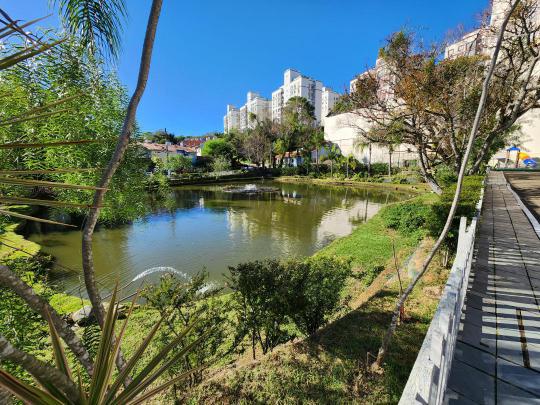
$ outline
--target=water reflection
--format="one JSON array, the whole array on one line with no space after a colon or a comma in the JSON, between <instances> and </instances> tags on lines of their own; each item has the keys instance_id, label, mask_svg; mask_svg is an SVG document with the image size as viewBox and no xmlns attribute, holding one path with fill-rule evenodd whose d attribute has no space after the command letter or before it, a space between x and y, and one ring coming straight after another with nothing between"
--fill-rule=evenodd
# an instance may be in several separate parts
<instances>
[{"instance_id":1,"label":"water reflection","mask_svg":"<svg viewBox=\"0 0 540 405\"><path fill-rule=\"evenodd\" d=\"M96 272L101 285L109 289L117 280L123 285L147 269L157 267L171 267L182 273L192 274L204 268L208 271L212 280L220 282L228 266L245 261L270 257L303 256L310 255L336 238L350 234L355 226L369 219L385 204L407 198L411 195L386 190L338 188L309 185L282 184L265 181L257 184L277 188L276 192L242 194L223 191L223 186L188 186L175 189L167 201L152 205L150 214L132 224L112 229L99 229L95 235L94 252ZM60 264L75 269L80 269L80 231L33 234L30 239L42 245L44 251L55 256ZM57 278L69 291L81 284L79 271L68 273L59 268L54 271Z\"/></svg>"}]
</instances>

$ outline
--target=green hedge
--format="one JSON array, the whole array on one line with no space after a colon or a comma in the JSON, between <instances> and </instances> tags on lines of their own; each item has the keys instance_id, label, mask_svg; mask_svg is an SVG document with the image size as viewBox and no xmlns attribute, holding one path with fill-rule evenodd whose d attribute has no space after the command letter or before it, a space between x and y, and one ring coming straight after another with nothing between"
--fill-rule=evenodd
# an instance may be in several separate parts
<instances>
[{"instance_id":1,"label":"green hedge","mask_svg":"<svg viewBox=\"0 0 540 405\"><path fill-rule=\"evenodd\" d=\"M445 188L438 200L430 205L425 204L419 201L407 202L390 206L386 208L382 213L382 217L387 227L397 230L402 233L421 232L425 232L434 237L438 236L443 228L453 200L456 185L455 183ZM459 229L459 218L463 216L471 219L476 213L476 206L479 199L481 190L483 186L483 176L469 176L464 179L459 205L445 245L453 249L457 248L457 241Z\"/></svg>"}]
</instances>

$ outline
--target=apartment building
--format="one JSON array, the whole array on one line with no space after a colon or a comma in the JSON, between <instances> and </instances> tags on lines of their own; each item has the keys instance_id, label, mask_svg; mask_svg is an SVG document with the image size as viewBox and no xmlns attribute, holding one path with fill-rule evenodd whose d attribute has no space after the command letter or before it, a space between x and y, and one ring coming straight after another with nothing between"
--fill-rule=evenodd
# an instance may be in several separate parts
<instances>
[{"instance_id":1,"label":"apartment building","mask_svg":"<svg viewBox=\"0 0 540 405\"><path fill-rule=\"evenodd\" d=\"M229 104L227 107L227 113L224 117L224 132L227 133L233 130L238 130L240 127L240 110L234 106Z\"/></svg>"},{"instance_id":2,"label":"apartment building","mask_svg":"<svg viewBox=\"0 0 540 405\"><path fill-rule=\"evenodd\" d=\"M446 47L445 52L445 58L451 59L463 56L469 56L480 55L491 56L495 46L498 33L503 20L511 5L510 0L493 0L489 25L466 34L454 43ZM524 151L528 152L533 158L540 158L540 138L538 135L540 132L540 111L536 109L528 112L521 117L518 121L521 141L518 146ZM495 164L498 159L502 159L507 155L504 149L495 155L490 163ZM539 7L531 18L540 21L540 9Z\"/></svg>"},{"instance_id":3,"label":"apartment building","mask_svg":"<svg viewBox=\"0 0 540 405\"><path fill-rule=\"evenodd\" d=\"M247 94L246 103L238 109L232 105L227 105L227 112L224 118L224 132L227 133L234 130L244 131L255 126L257 121L260 120L271 119L272 114L271 111L271 100L266 99L256 92L249 91Z\"/></svg>"},{"instance_id":4,"label":"apartment building","mask_svg":"<svg viewBox=\"0 0 540 405\"><path fill-rule=\"evenodd\" d=\"M334 106L340 95L328 87L322 87L321 108L321 120L328 116L328 115Z\"/></svg>"},{"instance_id":5,"label":"apartment building","mask_svg":"<svg viewBox=\"0 0 540 405\"><path fill-rule=\"evenodd\" d=\"M314 107L314 111L316 119L320 123L323 119L333 107L339 95L331 89L323 86L322 82L308 77L293 69L287 69L283 75L283 83L279 88L272 92L271 99L267 99L263 97L258 93L252 92L247 92L247 101L245 105L237 109L236 107L227 105L227 113L224 117L224 131L227 132L233 129L242 131L255 126L257 120L271 119L278 122L281 121L283 108L291 97L305 97Z\"/></svg>"},{"instance_id":6,"label":"apartment building","mask_svg":"<svg viewBox=\"0 0 540 405\"><path fill-rule=\"evenodd\" d=\"M299 72L293 69L287 69L284 73L283 85L272 93L272 120L280 122L282 117L282 109L290 98L295 97L305 97L314 107L314 111L317 121L320 122L322 115L322 92L323 86L322 82L303 75Z\"/></svg>"}]
</instances>

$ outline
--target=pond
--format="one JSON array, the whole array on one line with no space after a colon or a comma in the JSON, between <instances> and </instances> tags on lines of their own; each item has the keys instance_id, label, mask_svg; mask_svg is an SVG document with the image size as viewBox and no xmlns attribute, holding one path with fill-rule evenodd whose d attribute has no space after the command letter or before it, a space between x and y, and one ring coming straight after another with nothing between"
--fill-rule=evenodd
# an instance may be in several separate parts
<instances>
[{"instance_id":1,"label":"pond","mask_svg":"<svg viewBox=\"0 0 540 405\"><path fill-rule=\"evenodd\" d=\"M229 265L257 259L299 257L311 255L337 238L350 234L356 226L372 217L386 204L410 198L411 194L386 189L368 188L364 189L259 181L255 182L222 185L186 186L173 189L169 197L145 217L130 224L114 228L101 228L94 234L94 256L96 273L100 286L108 290L118 281L121 286L136 279L129 289L137 288L142 281L149 282L157 280L162 270L174 271L186 277L204 269L213 283L222 284ZM81 231L54 231L30 235L29 239L41 245L43 251L54 256L57 262L53 274L53 280L69 293L77 294L82 285L81 264Z\"/></svg>"}]
</instances>

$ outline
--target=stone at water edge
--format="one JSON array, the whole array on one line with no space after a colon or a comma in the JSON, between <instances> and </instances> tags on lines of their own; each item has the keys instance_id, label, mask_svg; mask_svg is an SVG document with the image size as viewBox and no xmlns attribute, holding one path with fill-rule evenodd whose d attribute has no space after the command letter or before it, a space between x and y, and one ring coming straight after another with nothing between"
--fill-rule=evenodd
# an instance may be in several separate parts
<instances>
[{"instance_id":1,"label":"stone at water edge","mask_svg":"<svg viewBox=\"0 0 540 405\"><path fill-rule=\"evenodd\" d=\"M96 323L96 319L92 309L92 305L87 305L82 308L72 313L67 316L67 322L70 324L75 324L79 326L87 326L91 324ZM127 315L129 309L126 305L121 304L118 309L118 319L125 319ZM104 303L105 310L108 310L109 303Z\"/></svg>"}]
</instances>

